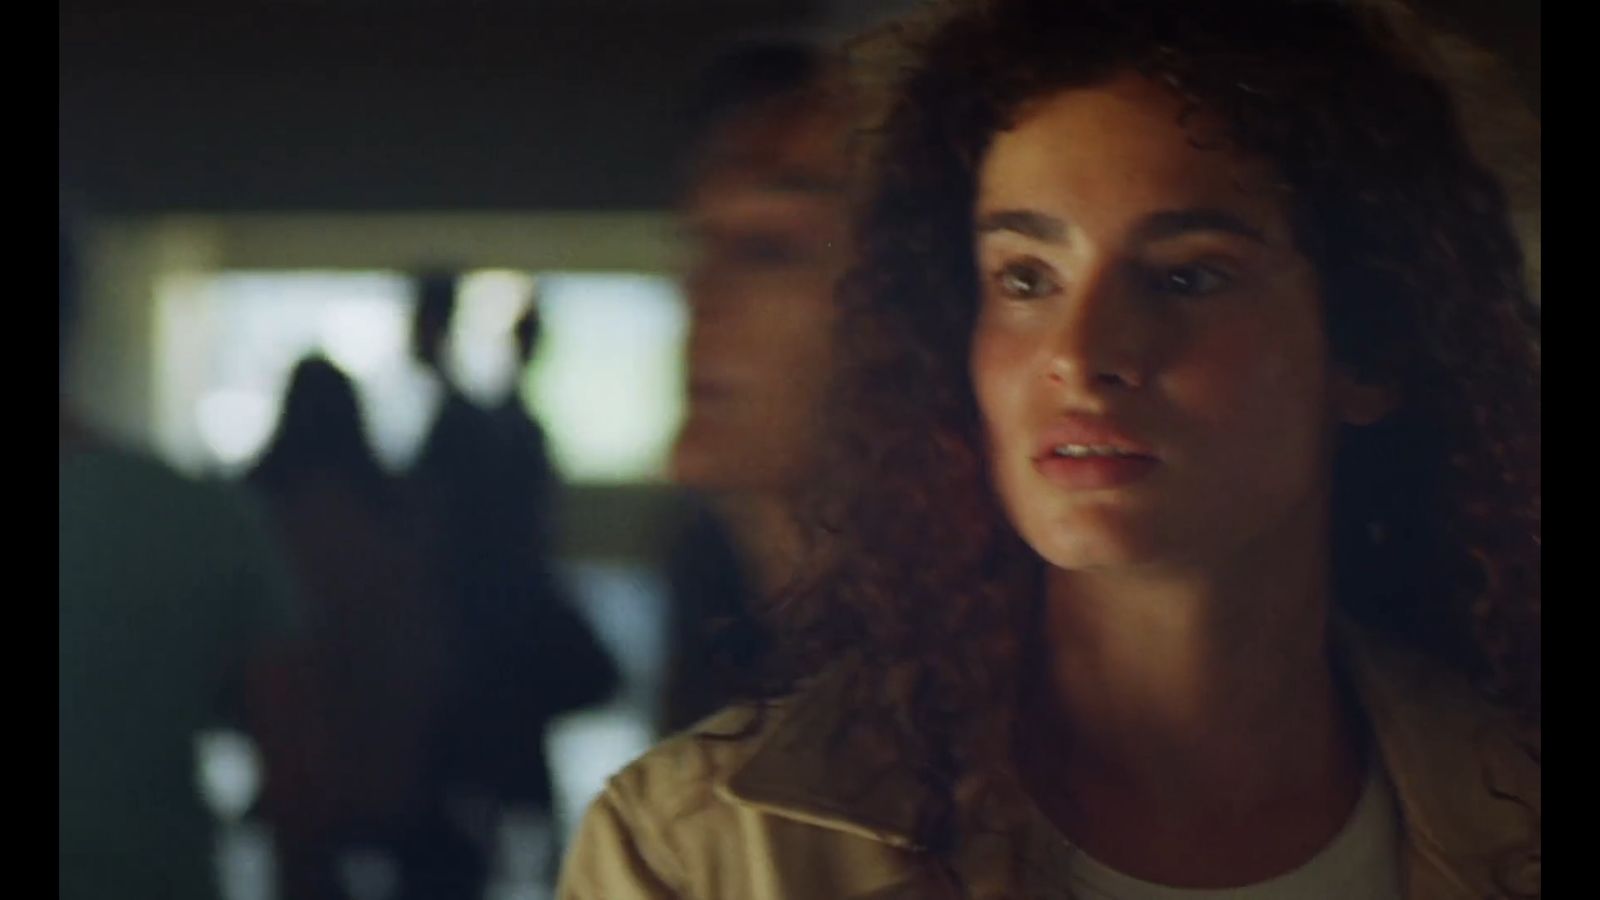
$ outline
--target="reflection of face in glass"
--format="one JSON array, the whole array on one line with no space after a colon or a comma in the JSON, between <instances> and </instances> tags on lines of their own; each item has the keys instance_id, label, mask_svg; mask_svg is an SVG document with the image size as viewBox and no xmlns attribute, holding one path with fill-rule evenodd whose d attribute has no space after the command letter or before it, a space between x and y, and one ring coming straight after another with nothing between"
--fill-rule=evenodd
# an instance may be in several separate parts
<instances>
[{"instance_id":1,"label":"reflection of face in glass","mask_svg":"<svg viewBox=\"0 0 1600 900\"><path fill-rule=\"evenodd\" d=\"M686 286L691 311L688 414L674 451L673 472L679 483L710 490L781 490L802 477L815 447L822 390L828 373L833 288L845 265L846 214L838 142L842 130L835 117L813 106L793 115L748 115L723 126L711 139L683 211L694 248Z\"/></svg>"},{"instance_id":2,"label":"reflection of face in glass","mask_svg":"<svg viewBox=\"0 0 1600 900\"><path fill-rule=\"evenodd\" d=\"M1096 87L1064 91L1029 106L1016 128L998 135L982 164L975 219L981 306L972 345L971 370L989 441L993 477L1013 524L1032 547L1057 568L1084 570L1219 560L1278 533L1314 536L1327 479L1327 441L1348 386L1327 358L1315 272L1293 242L1286 211L1265 166L1225 150L1197 148L1180 122L1180 103L1152 82L1128 75Z\"/></svg>"}]
</instances>

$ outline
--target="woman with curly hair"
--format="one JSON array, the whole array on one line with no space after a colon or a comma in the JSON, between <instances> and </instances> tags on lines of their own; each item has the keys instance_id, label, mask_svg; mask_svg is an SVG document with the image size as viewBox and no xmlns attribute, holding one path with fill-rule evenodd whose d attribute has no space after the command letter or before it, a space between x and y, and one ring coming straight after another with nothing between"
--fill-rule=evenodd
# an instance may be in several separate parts
<instances>
[{"instance_id":1,"label":"woman with curly hair","mask_svg":"<svg viewBox=\"0 0 1600 900\"><path fill-rule=\"evenodd\" d=\"M566 867L562 897L1452 898L1541 894L1539 324L1502 187L1470 149L1448 90L1399 14L1331 0L995 0L964 4L907 38L913 54L885 109L873 193L861 217L857 265L840 290L838 401L827 481L816 485L818 576L765 611L778 650L751 701L667 742L614 778L589 814Z\"/></svg>"}]
</instances>

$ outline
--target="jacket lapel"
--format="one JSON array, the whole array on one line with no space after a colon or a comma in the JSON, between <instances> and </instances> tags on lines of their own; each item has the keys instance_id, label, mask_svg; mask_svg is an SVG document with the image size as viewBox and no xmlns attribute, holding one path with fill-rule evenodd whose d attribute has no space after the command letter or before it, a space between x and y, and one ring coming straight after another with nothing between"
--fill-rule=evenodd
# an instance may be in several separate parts
<instances>
[{"instance_id":1,"label":"jacket lapel","mask_svg":"<svg viewBox=\"0 0 1600 900\"><path fill-rule=\"evenodd\" d=\"M852 833L904 849L912 848L916 809L920 789L893 757L852 730L841 730L844 691L854 671L844 666L820 678L815 684L771 712L775 717L749 759L715 788L726 799L785 818Z\"/></svg>"},{"instance_id":2,"label":"jacket lapel","mask_svg":"<svg viewBox=\"0 0 1600 900\"><path fill-rule=\"evenodd\" d=\"M1372 635L1357 635L1347 626L1340 626L1342 652L1397 795L1408 840L1406 865L1412 879L1408 894L1414 900L1439 898L1538 897L1541 892L1541 737L1518 727L1510 714L1491 705L1461 677L1416 654Z\"/></svg>"}]
</instances>

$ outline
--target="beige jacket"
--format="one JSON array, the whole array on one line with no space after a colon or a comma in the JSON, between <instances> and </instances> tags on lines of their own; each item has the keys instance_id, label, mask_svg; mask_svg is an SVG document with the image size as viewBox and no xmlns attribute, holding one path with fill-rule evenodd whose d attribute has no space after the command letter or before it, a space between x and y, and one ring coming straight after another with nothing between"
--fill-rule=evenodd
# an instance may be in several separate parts
<instances>
[{"instance_id":1,"label":"beige jacket","mask_svg":"<svg viewBox=\"0 0 1600 900\"><path fill-rule=\"evenodd\" d=\"M727 711L655 748L613 778L589 810L562 869L559 900L845 900L907 900L948 896L928 881L908 832L915 787L893 775L880 778L846 748L827 749L823 741L837 712L824 683L784 704L752 739L709 741L697 733L731 731L747 720L748 712ZM1349 629L1339 642L1403 815L1408 900L1476 900L1541 896L1540 739L1516 731L1506 716L1484 703L1464 684L1426 661ZM1008 854L1006 846L976 841L965 846L956 862L973 898L1016 898L1017 890L1007 887ZM1055 833L1041 827L1025 849L1036 881L1021 890L1028 898L1063 898L1061 871L1069 851Z\"/></svg>"}]
</instances>

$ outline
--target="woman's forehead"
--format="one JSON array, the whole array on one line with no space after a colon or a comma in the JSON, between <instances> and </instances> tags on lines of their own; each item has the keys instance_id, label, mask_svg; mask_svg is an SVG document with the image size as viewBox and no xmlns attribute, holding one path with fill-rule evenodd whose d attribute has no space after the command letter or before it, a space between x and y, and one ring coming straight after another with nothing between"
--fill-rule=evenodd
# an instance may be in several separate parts
<instances>
[{"instance_id":1,"label":"woman's forehead","mask_svg":"<svg viewBox=\"0 0 1600 900\"><path fill-rule=\"evenodd\" d=\"M1283 195L1271 165L1262 159L1238 152L1220 137L1225 131L1213 117L1187 112L1184 102L1163 85L1142 76L1130 74L1101 84L1052 92L1026 105L1012 127L995 135L980 165L977 200L980 210L1055 206L1080 216L1091 216L1110 206L1149 211L1223 208L1261 219L1284 219Z\"/></svg>"}]
</instances>

